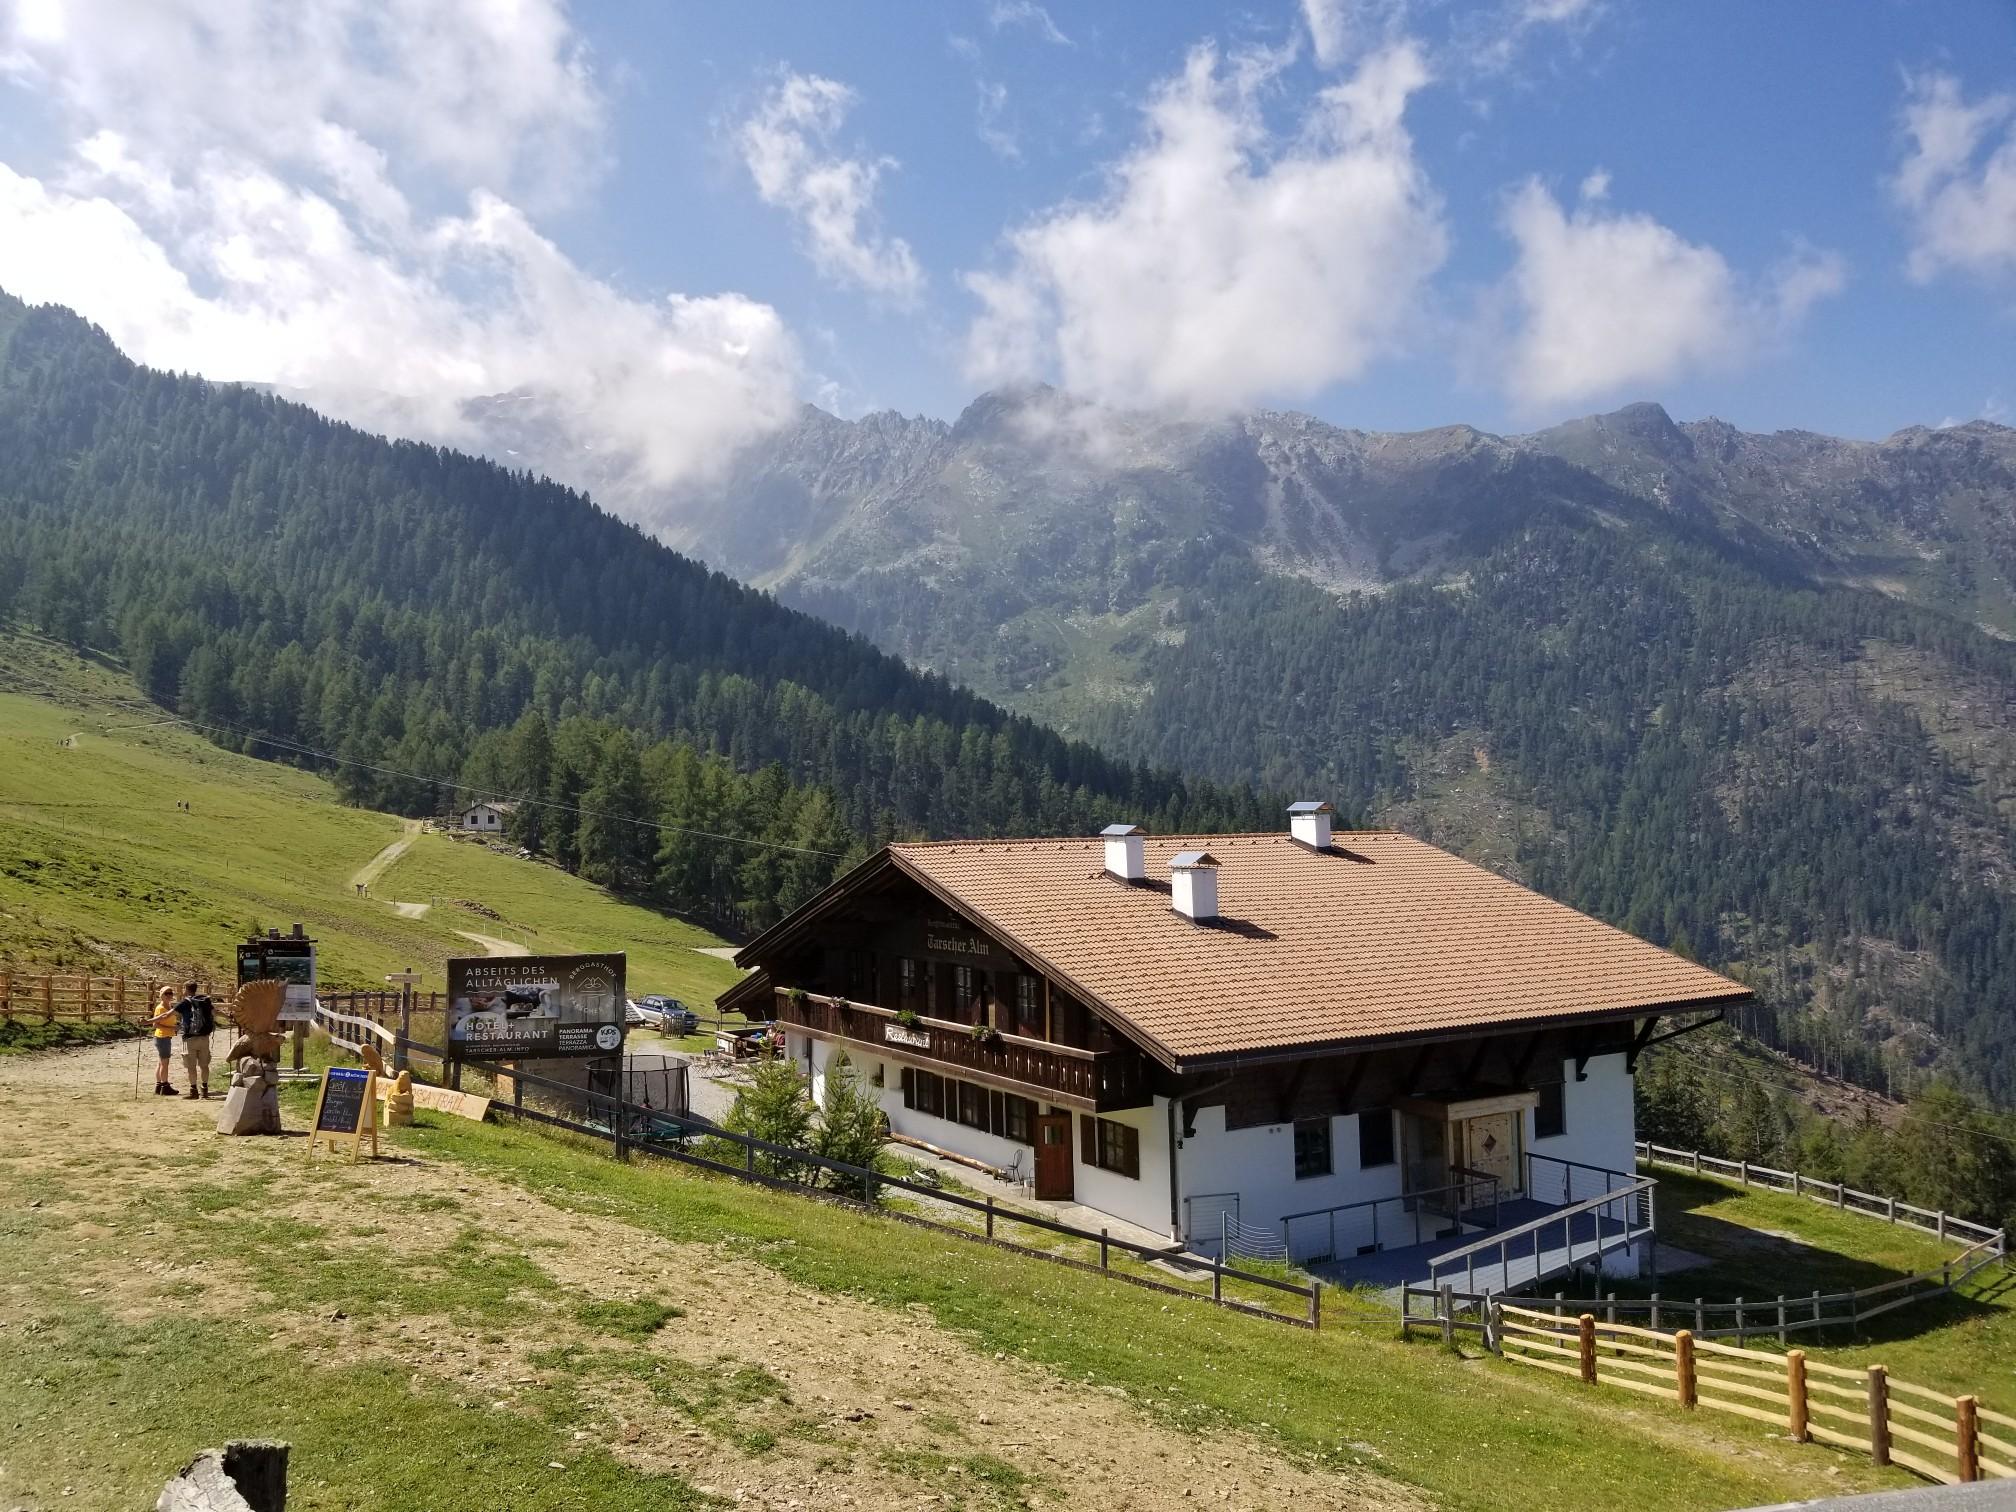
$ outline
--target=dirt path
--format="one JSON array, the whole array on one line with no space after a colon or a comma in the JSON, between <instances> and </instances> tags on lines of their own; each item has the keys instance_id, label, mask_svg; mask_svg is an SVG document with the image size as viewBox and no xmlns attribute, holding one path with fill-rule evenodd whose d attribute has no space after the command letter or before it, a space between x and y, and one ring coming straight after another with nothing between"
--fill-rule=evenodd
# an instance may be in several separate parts
<instances>
[{"instance_id":1,"label":"dirt path","mask_svg":"<svg viewBox=\"0 0 2016 1512\"><path fill-rule=\"evenodd\" d=\"M137 1319L157 1310L201 1268L205 1306L259 1317L311 1367L380 1357L491 1409L536 1414L552 1390L580 1392L589 1408L580 1433L642 1468L676 1471L725 1500L756 1508L1049 1507L1148 1512L1191 1507L1400 1509L1426 1506L1420 1495L1362 1470L1339 1476L1305 1469L1244 1434L1179 1429L1109 1392L1065 1380L1030 1362L986 1355L935 1326L921 1309L905 1312L798 1286L718 1244L670 1242L613 1220L555 1208L533 1193L424 1152L356 1167L301 1166L299 1141L220 1139L211 1128L216 1106L131 1096L131 1047L0 1059L0 1179L69 1219L64 1266L119 1316ZM506 1264L536 1266L544 1288L514 1293L506 1322L404 1313L394 1319L349 1316L342 1306L289 1309L261 1289L286 1286L231 1238L236 1209L211 1201L182 1251L166 1254L154 1228L121 1227L122 1208L143 1193L243 1190L254 1183L271 1216L292 1219L335 1269L425 1267L436 1246L468 1245L472 1232ZM658 1363L599 1373L583 1364L621 1349L574 1318L581 1305L675 1301L682 1314L630 1347ZM1007 1485L988 1467L1005 1463L1019 1479Z\"/></svg>"},{"instance_id":2,"label":"dirt path","mask_svg":"<svg viewBox=\"0 0 2016 1512\"><path fill-rule=\"evenodd\" d=\"M691 947L696 953L722 960L732 962L737 952L737 947L728 946L726 947Z\"/></svg>"},{"instance_id":3,"label":"dirt path","mask_svg":"<svg viewBox=\"0 0 2016 1512\"><path fill-rule=\"evenodd\" d=\"M530 953L528 947L516 942L471 931L455 930L456 934L481 946L488 955L496 957L509 957L524 956Z\"/></svg>"},{"instance_id":4,"label":"dirt path","mask_svg":"<svg viewBox=\"0 0 2016 1512\"><path fill-rule=\"evenodd\" d=\"M386 846L350 877L349 882L353 889L367 888L407 850L423 830L423 821L415 819L402 820L402 836Z\"/></svg>"}]
</instances>

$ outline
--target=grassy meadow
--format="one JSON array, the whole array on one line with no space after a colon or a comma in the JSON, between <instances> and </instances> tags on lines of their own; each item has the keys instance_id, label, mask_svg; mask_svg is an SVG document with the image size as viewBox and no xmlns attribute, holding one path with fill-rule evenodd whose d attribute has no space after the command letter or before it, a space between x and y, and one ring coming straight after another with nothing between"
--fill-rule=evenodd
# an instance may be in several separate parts
<instances>
[{"instance_id":1,"label":"grassy meadow","mask_svg":"<svg viewBox=\"0 0 2016 1512\"><path fill-rule=\"evenodd\" d=\"M29 636L0 634L0 969L227 975L233 943L249 928L301 923L318 939L321 976L328 985L378 986L383 975L410 966L438 986L448 956L485 953L461 931L509 941L535 951L628 951L631 986L707 1004L737 976L732 966L696 951L722 943L705 930L625 902L555 868L437 833L420 833L396 816L344 807L324 779L286 766L226 752L141 703L123 673ZM353 878L402 839L411 843L358 893ZM394 902L430 905L415 918Z\"/></svg>"}]
</instances>

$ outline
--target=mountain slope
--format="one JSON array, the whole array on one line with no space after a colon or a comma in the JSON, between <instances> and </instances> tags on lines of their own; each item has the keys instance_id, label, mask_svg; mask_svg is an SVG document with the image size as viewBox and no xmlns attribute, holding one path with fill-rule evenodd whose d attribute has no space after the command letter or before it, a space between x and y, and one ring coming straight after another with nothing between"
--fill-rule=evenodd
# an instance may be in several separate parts
<instances>
[{"instance_id":1,"label":"mountain slope","mask_svg":"<svg viewBox=\"0 0 2016 1512\"><path fill-rule=\"evenodd\" d=\"M2016 1046L2007 1005L2016 995L2016 650L1974 624L2015 625L2016 431L1980 424L1865 443L1798 434L1749 437L1715 421L1681 426L1650 404L1509 440L1462 427L1398 436L1342 430L1300 415L1258 414L1209 424L1108 412L1044 391L983 397L951 427L881 416L853 427L812 412L778 447L749 454L717 497L681 504L696 541L716 510L775 511L784 544L730 564L771 580L785 598L1117 751L1224 779L1316 794L1462 850L1638 931L1751 975L1765 996L1752 1028L1826 1067L1884 1085L1938 1066L2016 1098Z\"/></svg>"},{"instance_id":2,"label":"mountain slope","mask_svg":"<svg viewBox=\"0 0 2016 1512\"><path fill-rule=\"evenodd\" d=\"M343 757L340 779L351 796L410 814L440 810L460 788L545 794L567 818L553 853L589 869L588 845L607 861L607 880L643 887L655 863L671 864L655 831L610 838L594 807L630 816L676 802L672 823L836 854L881 834L1086 831L1122 813L1204 827L1255 820L1253 799L1118 762L992 705L674 553L566 489L453 452L372 438L263 393L140 369L76 316L0 298L0 608L71 644L119 648L145 690L233 742L248 733ZM755 898L766 912L818 878L773 883L746 850L683 858L680 873L728 906Z\"/></svg>"}]
</instances>

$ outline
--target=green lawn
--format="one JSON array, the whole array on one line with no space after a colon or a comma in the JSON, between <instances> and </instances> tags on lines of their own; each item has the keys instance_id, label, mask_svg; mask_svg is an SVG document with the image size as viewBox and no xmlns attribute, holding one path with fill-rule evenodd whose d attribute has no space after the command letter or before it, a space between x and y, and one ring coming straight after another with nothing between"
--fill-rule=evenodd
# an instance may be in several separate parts
<instances>
[{"instance_id":1,"label":"green lawn","mask_svg":"<svg viewBox=\"0 0 2016 1512\"><path fill-rule=\"evenodd\" d=\"M1575 1389L1487 1358L1461 1358L1430 1342L1401 1342L1391 1318L1333 1309L1319 1334L1245 1318L818 1202L789 1197L644 1158L622 1166L582 1142L521 1130L440 1120L398 1136L401 1146L522 1184L551 1203L618 1220L677 1241L712 1243L805 1285L923 1314L976 1346L1122 1392L1143 1409L1185 1425L1242 1427L1276 1441L1285 1452L1340 1466L1359 1461L1420 1487L1443 1505L1480 1508L1729 1507L1787 1499L1833 1470L1827 1484L1843 1489L1907 1483L1854 1458L1814 1447L1795 1448L1738 1423Z\"/></svg>"},{"instance_id":2,"label":"green lawn","mask_svg":"<svg viewBox=\"0 0 2016 1512\"><path fill-rule=\"evenodd\" d=\"M447 957L483 952L456 931L466 930L551 950L627 950L633 985L707 1003L737 977L732 967L692 949L721 943L703 930L621 901L559 870L438 835L423 835L360 896L350 879L408 828L397 817L341 806L327 781L291 768L226 752L153 713L90 701L86 696L132 699L135 691L121 673L29 636L0 634L0 969L226 975L234 942L250 927L302 923L319 940L321 978L330 985L378 986L385 974L410 966L438 987ZM423 918L401 917L392 900L425 901L442 898Z\"/></svg>"},{"instance_id":3,"label":"green lawn","mask_svg":"<svg viewBox=\"0 0 2016 1512\"><path fill-rule=\"evenodd\" d=\"M1707 1256L1712 1264L1662 1277L1657 1287L1663 1297L1726 1302L1865 1288L1937 1268L1961 1247L1912 1228L1834 1209L1811 1199L1656 1168L1661 1244ZM1916 1302L1870 1321L1859 1338L1840 1330L1791 1340L1816 1357L1855 1367L1880 1363L1901 1378L1941 1391L1976 1393L1995 1410L2016 1413L2016 1274L1991 1265L1954 1296ZM1619 1295L1643 1295L1650 1287L1618 1285Z\"/></svg>"}]
</instances>

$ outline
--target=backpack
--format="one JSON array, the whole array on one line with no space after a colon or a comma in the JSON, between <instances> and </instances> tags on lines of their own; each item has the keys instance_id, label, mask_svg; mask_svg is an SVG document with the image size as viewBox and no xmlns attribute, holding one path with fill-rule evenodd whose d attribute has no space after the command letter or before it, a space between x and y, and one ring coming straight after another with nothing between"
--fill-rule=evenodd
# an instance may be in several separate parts
<instances>
[{"instance_id":1,"label":"backpack","mask_svg":"<svg viewBox=\"0 0 2016 1512\"><path fill-rule=\"evenodd\" d=\"M206 995L199 994L184 999L176 1006L184 1038L199 1038L208 1036L215 1030L215 1013L213 1001Z\"/></svg>"}]
</instances>

